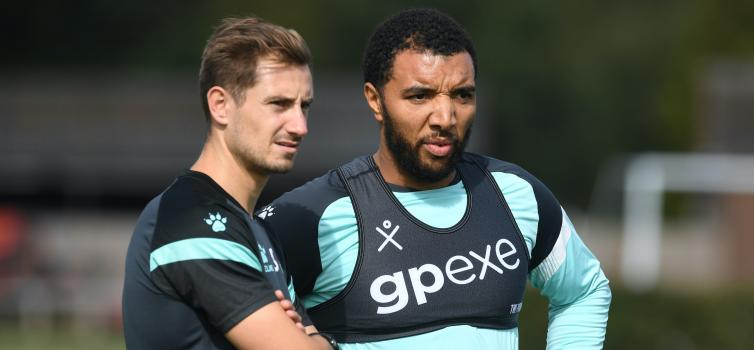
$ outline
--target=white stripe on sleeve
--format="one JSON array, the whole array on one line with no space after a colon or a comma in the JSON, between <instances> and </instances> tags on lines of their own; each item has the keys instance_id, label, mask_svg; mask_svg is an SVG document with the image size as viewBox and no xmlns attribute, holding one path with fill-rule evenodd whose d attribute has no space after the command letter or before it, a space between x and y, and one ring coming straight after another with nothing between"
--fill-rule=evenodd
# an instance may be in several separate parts
<instances>
[{"instance_id":1,"label":"white stripe on sleeve","mask_svg":"<svg viewBox=\"0 0 754 350\"><path fill-rule=\"evenodd\" d=\"M561 227L558 238L550 253L537 268L540 273L541 282L544 283L552 277L565 260L566 256L566 247L571 235L570 225L568 223L565 211L561 208L562 214L562 220Z\"/></svg>"}]
</instances>

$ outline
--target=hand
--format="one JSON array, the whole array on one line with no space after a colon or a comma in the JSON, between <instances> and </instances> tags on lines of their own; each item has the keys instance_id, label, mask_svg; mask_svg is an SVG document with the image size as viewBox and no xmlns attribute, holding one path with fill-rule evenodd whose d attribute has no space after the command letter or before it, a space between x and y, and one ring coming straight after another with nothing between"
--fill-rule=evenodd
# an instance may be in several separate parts
<instances>
[{"instance_id":1,"label":"hand","mask_svg":"<svg viewBox=\"0 0 754 350\"><path fill-rule=\"evenodd\" d=\"M285 296L282 291L276 289L275 293L280 305L284 310L286 314L295 324L302 332L305 332L305 328L302 323L302 319L295 309L295 307L291 301L285 298Z\"/></svg>"}]
</instances>

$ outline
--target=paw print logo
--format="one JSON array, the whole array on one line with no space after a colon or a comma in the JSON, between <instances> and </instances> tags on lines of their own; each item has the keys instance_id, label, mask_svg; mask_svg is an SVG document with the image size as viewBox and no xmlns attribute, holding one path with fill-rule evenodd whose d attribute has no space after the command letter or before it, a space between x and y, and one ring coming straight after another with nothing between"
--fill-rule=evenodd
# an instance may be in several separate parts
<instances>
[{"instance_id":1,"label":"paw print logo","mask_svg":"<svg viewBox=\"0 0 754 350\"><path fill-rule=\"evenodd\" d=\"M227 217L222 217L219 213L213 214L209 213L209 218L204 219L205 223L211 226L212 230L215 232L221 232L226 230L225 222L226 224L227 222Z\"/></svg>"},{"instance_id":2,"label":"paw print logo","mask_svg":"<svg viewBox=\"0 0 754 350\"><path fill-rule=\"evenodd\" d=\"M274 209L275 209L272 205L268 205L261 210L257 216L262 219L265 219L266 217L274 215Z\"/></svg>"}]
</instances>

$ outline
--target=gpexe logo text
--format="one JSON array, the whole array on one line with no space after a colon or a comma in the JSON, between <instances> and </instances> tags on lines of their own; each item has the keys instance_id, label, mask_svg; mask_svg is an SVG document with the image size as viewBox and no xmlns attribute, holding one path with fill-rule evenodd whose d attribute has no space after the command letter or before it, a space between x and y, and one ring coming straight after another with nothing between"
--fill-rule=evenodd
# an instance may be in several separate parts
<instances>
[{"instance_id":1,"label":"gpexe logo text","mask_svg":"<svg viewBox=\"0 0 754 350\"><path fill-rule=\"evenodd\" d=\"M428 294L435 293L441 290L445 284L445 275L453 284L464 285L472 283L478 278L484 280L488 268L502 275L505 269L514 270L520 265L520 259L516 258L513 262L511 257L517 253L515 246L508 239L500 239L495 244L494 250L496 259L491 261L491 245L487 245L483 257L473 251L469 251L469 255L476 260L473 261L464 255L455 255L449 258L444 265L444 270L434 264L429 263L407 269L409 279L417 305L421 305L427 303ZM370 287L370 294L373 300L380 304L377 309L377 314L390 314L401 310L406 307L410 299L403 270L392 274L379 276L372 283ZM422 283L423 274L429 274L433 277L433 281L429 286ZM395 290L390 293L384 293L382 288L386 285L393 285L389 290ZM477 276L475 268L479 268Z\"/></svg>"}]
</instances>

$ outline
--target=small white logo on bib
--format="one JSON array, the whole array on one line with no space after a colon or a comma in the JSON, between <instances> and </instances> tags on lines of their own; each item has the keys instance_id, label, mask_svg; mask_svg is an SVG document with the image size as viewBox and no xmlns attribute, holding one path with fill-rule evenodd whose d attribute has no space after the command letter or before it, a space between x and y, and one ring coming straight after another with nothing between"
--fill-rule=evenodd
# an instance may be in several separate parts
<instances>
[{"instance_id":1,"label":"small white logo on bib","mask_svg":"<svg viewBox=\"0 0 754 350\"><path fill-rule=\"evenodd\" d=\"M400 250L404 248L393 238L401 226L396 225L394 229L388 234L379 227L376 227L376 231L384 237L385 237L385 241L382 243L378 249L378 252L380 252L386 247L387 243L391 243ZM384 220L382 225L385 230L390 230L392 224L390 220Z\"/></svg>"}]
</instances>

